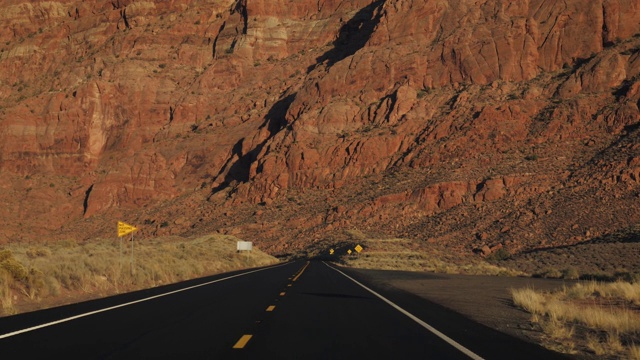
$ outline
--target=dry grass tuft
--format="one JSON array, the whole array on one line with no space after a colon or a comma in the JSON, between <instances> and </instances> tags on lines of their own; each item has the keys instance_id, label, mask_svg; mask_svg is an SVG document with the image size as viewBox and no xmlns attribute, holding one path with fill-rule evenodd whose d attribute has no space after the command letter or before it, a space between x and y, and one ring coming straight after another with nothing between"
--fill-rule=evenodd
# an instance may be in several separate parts
<instances>
[{"instance_id":1,"label":"dry grass tuft","mask_svg":"<svg viewBox=\"0 0 640 360\"><path fill-rule=\"evenodd\" d=\"M426 271L451 274L486 275L515 276L523 275L523 273L494 265L476 258L470 258L464 263L450 259L444 254L435 249L418 248L411 240L394 238L388 239L374 239L368 238L360 232L354 234L352 230L348 233L352 239L358 239L357 243L365 248L361 254L354 253L340 259L345 265L365 269L420 271Z\"/></svg>"},{"instance_id":2,"label":"dry grass tuft","mask_svg":"<svg viewBox=\"0 0 640 360\"><path fill-rule=\"evenodd\" d=\"M546 297L542 293L538 292L532 288L526 288L522 289L511 289L512 297L514 303L522 308L527 311L535 315L545 314Z\"/></svg>"},{"instance_id":3,"label":"dry grass tuft","mask_svg":"<svg viewBox=\"0 0 640 360\"><path fill-rule=\"evenodd\" d=\"M12 281L10 274L2 269L0 269L0 304L2 313L9 314L15 314L15 309L13 305L13 296L12 292L10 288Z\"/></svg>"},{"instance_id":4,"label":"dry grass tuft","mask_svg":"<svg viewBox=\"0 0 640 360\"><path fill-rule=\"evenodd\" d=\"M278 260L255 249L251 252L236 253L236 238L231 236L210 235L192 239L186 239L175 237L138 241L134 243L134 255L132 263L130 255L130 241L125 241L99 239L80 244L70 241L50 244L37 248L26 248L13 244L10 249L0 249L0 299L2 307L0 314L8 315L19 311L18 302L30 302L30 306L37 308L37 304L44 299L50 300L63 294L70 296L81 294L85 297L96 297L166 284L236 269L255 267L273 264Z\"/></svg>"},{"instance_id":5,"label":"dry grass tuft","mask_svg":"<svg viewBox=\"0 0 640 360\"><path fill-rule=\"evenodd\" d=\"M629 347L628 354L628 358L631 360L640 360L640 346L638 346L634 344L633 344Z\"/></svg>"},{"instance_id":6,"label":"dry grass tuft","mask_svg":"<svg viewBox=\"0 0 640 360\"><path fill-rule=\"evenodd\" d=\"M640 315L635 311L626 308L612 307L607 308L596 305L590 305L578 304L562 299L558 294L545 294L537 292L532 289L512 289L512 296L514 303L530 313L545 316L555 320L564 320L570 322L575 321L584 324L588 327L609 332L620 333L640 332Z\"/></svg>"},{"instance_id":7,"label":"dry grass tuft","mask_svg":"<svg viewBox=\"0 0 640 360\"><path fill-rule=\"evenodd\" d=\"M615 299L620 299L640 307L640 283L631 283L619 281L612 283L606 283L591 281L589 282L579 283L570 289L565 290L568 297L578 299L602 298Z\"/></svg>"},{"instance_id":8,"label":"dry grass tuft","mask_svg":"<svg viewBox=\"0 0 640 360\"><path fill-rule=\"evenodd\" d=\"M582 339L584 346L597 355L603 355L617 357L624 357L628 352L635 351L631 342L639 340L640 330L640 315L635 307L629 306L637 303L637 292L640 284L618 283L579 283L570 288L566 288L554 293L545 293L529 288L511 290L513 302L518 306L532 314L532 321L540 324L542 329L551 341L546 345L557 350L562 347L565 352L576 347L573 343L580 340L578 336L564 336L559 324L563 326L573 328L577 325L581 326Z\"/></svg>"},{"instance_id":9,"label":"dry grass tuft","mask_svg":"<svg viewBox=\"0 0 640 360\"><path fill-rule=\"evenodd\" d=\"M576 345L573 337L575 332L574 327L556 319L549 319L540 324L544 332L551 340L549 343L551 348L556 351L571 354L577 353L575 349Z\"/></svg>"},{"instance_id":10,"label":"dry grass tuft","mask_svg":"<svg viewBox=\"0 0 640 360\"><path fill-rule=\"evenodd\" d=\"M600 356L605 355L607 354L607 350L604 343L603 343L597 335L591 334L587 334L586 339L586 345L588 349L592 351L595 355Z\"/></svg>"}]
</instances>

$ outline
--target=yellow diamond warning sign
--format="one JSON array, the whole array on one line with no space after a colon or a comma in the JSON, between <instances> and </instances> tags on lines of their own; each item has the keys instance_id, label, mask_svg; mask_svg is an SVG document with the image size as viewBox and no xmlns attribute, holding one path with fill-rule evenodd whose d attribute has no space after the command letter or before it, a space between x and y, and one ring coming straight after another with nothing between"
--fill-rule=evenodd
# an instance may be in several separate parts
<instances>
[{"instance_id":1,"label":"yellow diamond warning sign","mask_svg":"<svg viewBox=\"0 0 640 360\"><path fill-rule=\"evenodd\" d=\"M364 249L358 244L357 246L356 244L355 250L359 253Z\"/></svg>"},{"instance_id":2,"label":"yellow diamond warning sign","mask_svg":"<svg viewBox=\"0 0 640 360\"><path fill-rule=\"evenodd\" d=\"M137 228L131 225L127 224L123 222L118 221L118 237L121 237L133 232L133 231L137 230Z\"/></svg>"}]
</instances>

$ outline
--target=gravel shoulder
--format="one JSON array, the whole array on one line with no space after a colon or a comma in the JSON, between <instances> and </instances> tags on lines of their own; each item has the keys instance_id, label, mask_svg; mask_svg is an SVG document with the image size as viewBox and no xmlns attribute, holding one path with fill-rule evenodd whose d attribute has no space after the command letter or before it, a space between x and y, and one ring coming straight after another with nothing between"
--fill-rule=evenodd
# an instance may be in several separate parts
<instances>
[{"instance_id":1,"label":"gravel shoulder","mask_svg":"<svg viewBox=\"0 0 640 360\"><path fill-rule=\"evenodd\" d=\"M419 272L379 270L358 269L349 268L375 283L394 287L414 294L448 308L482 324L523 340L540 344L542 334L540 330L530 322L530 314L514 306L510 292L510 288L533 288L539 290L553 290L572 285L575 281L518 277L508 277L442 274Z\"/></svg>"}]
</instances>

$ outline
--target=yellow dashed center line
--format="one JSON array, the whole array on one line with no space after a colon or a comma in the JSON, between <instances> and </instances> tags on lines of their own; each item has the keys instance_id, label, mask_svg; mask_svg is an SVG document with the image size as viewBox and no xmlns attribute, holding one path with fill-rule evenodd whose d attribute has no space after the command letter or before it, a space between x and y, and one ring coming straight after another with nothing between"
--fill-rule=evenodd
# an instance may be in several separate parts
<instances>
[{"instance_id":1,"label":"yellow dashed center line","mask_svg":"<svg viewBox=\"0 0 640 360\"><path fill-rule=\"evenodd\" d=\"M237 341L233 347L233 349L241 349L245 347L252 337L254 335L245 334ZM304 267L293 277L288 279L294 282L298 280L298 279L310 264L308 260ZM275 305L271 305L266 308L266 312L273 312L276 307ZM282 291L279 295L281 296L285 296L286 292ZM290 283L286 287L290 287L294 284Z\"/></svg>"},{"instance_id":2,"label":"yellow dashed center line","mask_svg":"<svg viewBox=\"0 0 640 360\"><path fill-rule=\"evenodd\" d=\"M250 335L246 334L248 335L243 335L233 347L235 349L241 349L245 347L248 342L252 337L252 335Z\"/></svg>"},{"instance_id":3,"label":"yellow dashed center line","mask_svg":"<svg viewBox=\"0 0 640 360\"><path fill-rule=\"evenodd\" d=\"M310 263L308 260L307 263L305 265L300 271L293 279L292 281L294 281L294 282L299 278L309 265Z\"/></svg>"},{"instance_id":4,"label":"yellow dashed center line","mask_svg":"<svg viewBox=\"0 0 640 360\"><path fill-rule=\"evenodd\" d=\"M239 339L233 347L235 349L241 349L245 347L253 335L245 334ZM310 264L309 260L305 265L293 278L289 278L293 283L299 278L309 265ZM271 305L266 308L266 312L270 312L274 310L276 306L275 305ZM280 292L279 296L285 296L286 292ZM292 285L290 282L286 287L291 287Z\"/></svg>"}]
</instances>

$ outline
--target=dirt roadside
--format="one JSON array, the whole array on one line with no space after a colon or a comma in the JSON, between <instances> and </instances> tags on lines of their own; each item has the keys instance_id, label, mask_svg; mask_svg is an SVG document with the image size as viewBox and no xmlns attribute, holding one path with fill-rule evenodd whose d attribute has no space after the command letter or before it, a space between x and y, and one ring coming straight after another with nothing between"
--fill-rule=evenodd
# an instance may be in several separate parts
<instances>
[{"instance_id":1,"label":"dirt roadside","mask_svg":"<svg viewBox=\"0 0 640 360\"><path fill-rule=\"evenodd\" d=\"M553 290L572 285L576 281L531 278L440 274L435 273L381 270L370 270L349 268L377 284L391 286L412 293L448 308L482 324L518 338L537 344L541 343L542 331L530 322L530 314L515 307L511 299L510 288L533 288L539 290ZM589 359L589 357L575 356L576 359Z\"/></svg>"}]
</instances>

